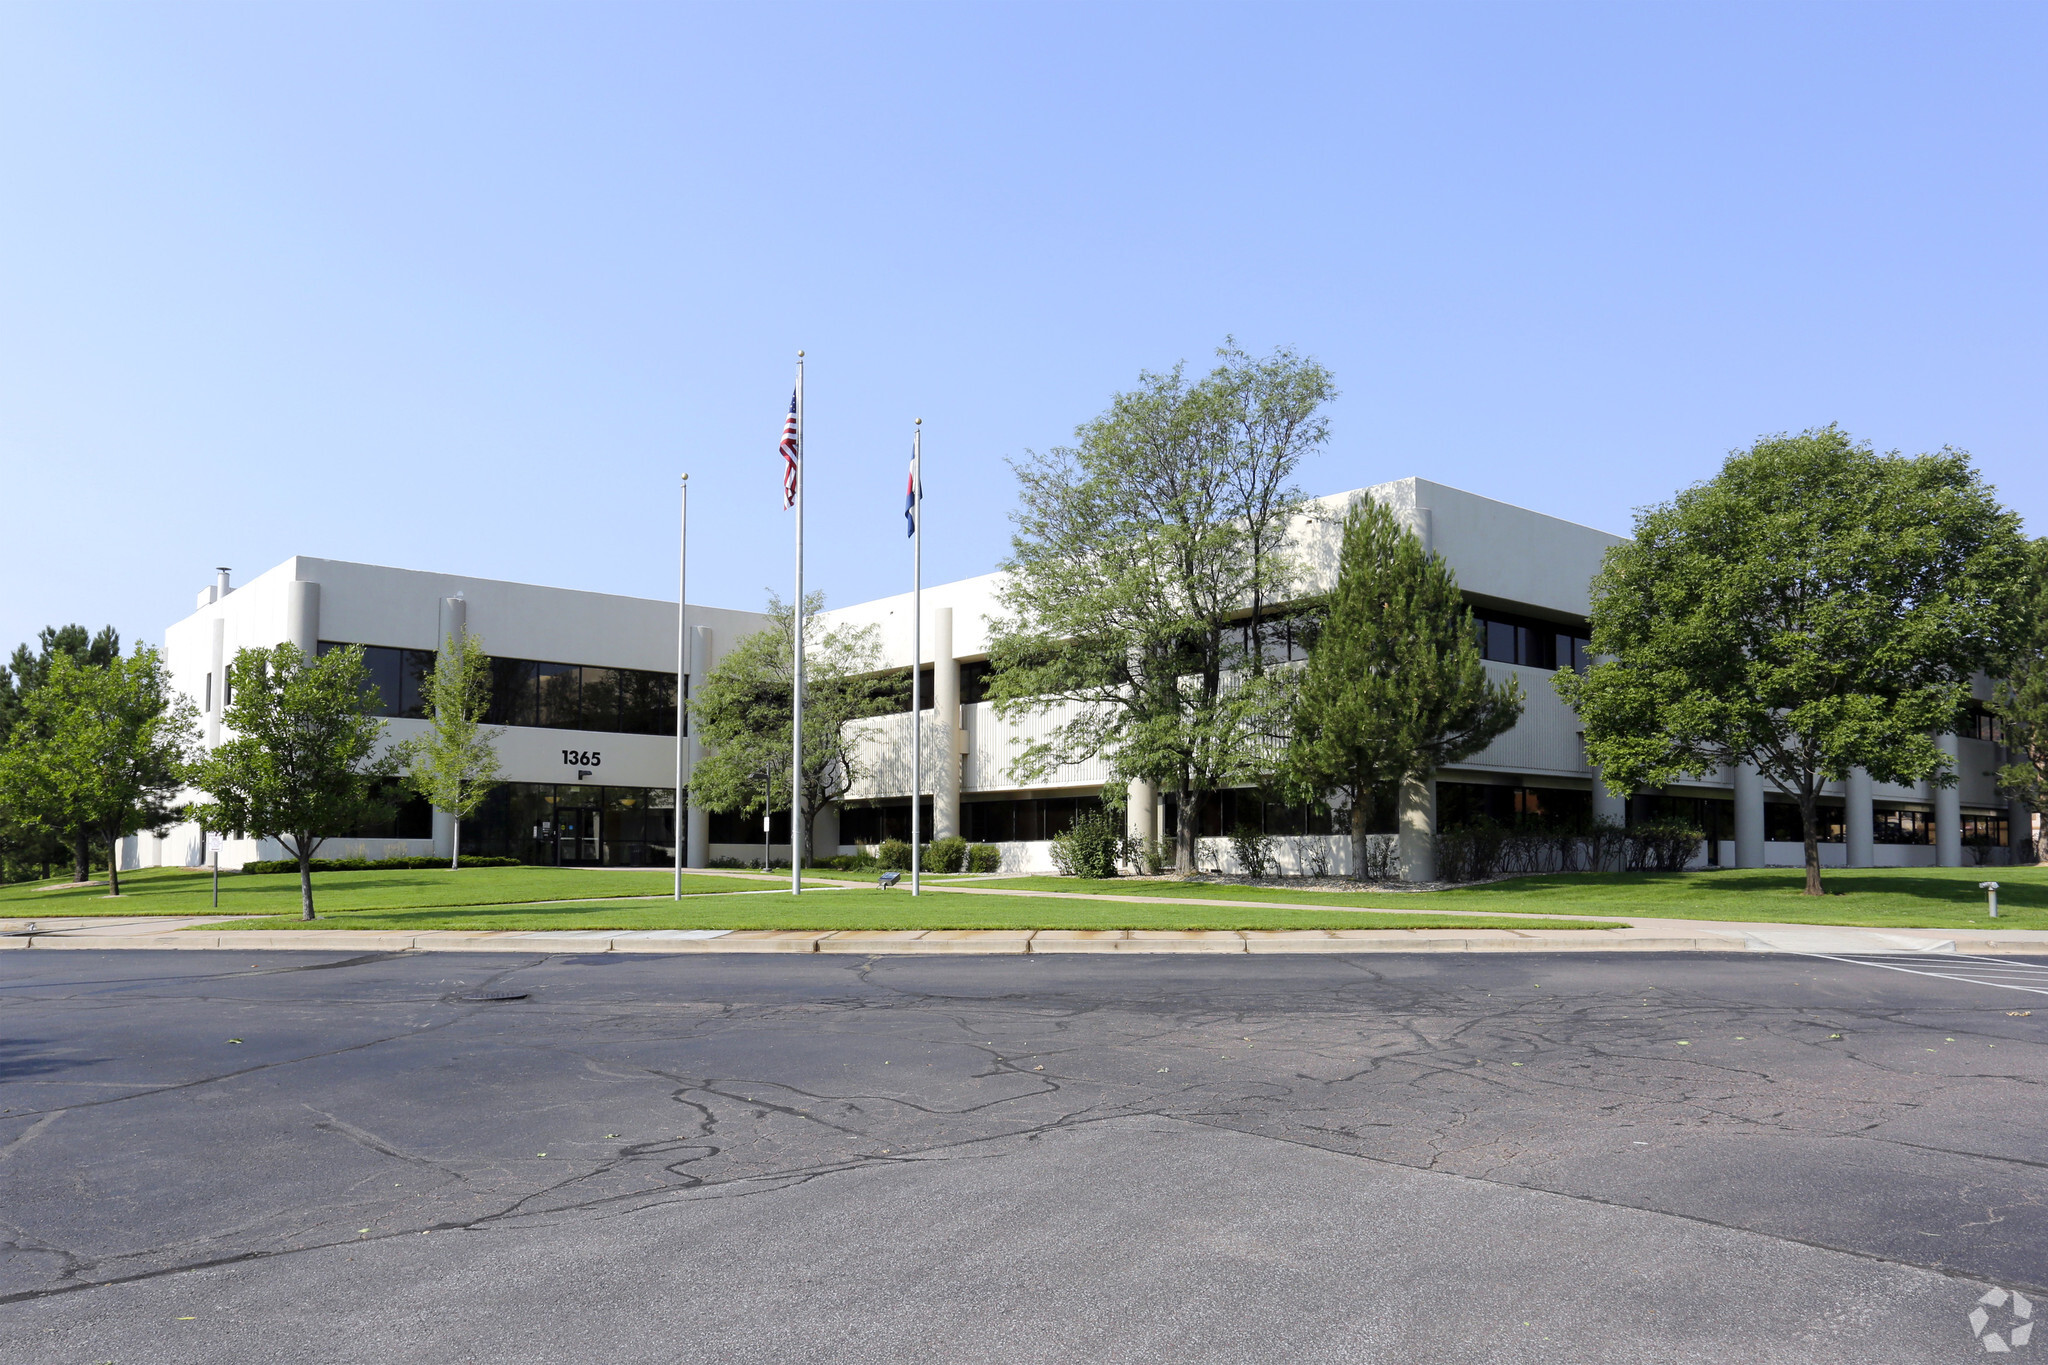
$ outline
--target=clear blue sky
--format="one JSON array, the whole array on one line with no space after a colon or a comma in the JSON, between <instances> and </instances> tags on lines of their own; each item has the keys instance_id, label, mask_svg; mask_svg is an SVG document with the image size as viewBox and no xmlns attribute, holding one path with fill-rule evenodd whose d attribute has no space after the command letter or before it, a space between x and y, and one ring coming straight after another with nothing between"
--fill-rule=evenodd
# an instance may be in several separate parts
<instances>
[{"instance_id":1,"label":"clear blue sky","mask_svg":"<svg viewBox=\"0 0 2048 1365\"><path fill-rule=\"evenodd\" d=\"M2037 5L1266 5L62 4L0 7L0 488L5 509L0 648L71 619L157 640L221 563L245 578L296 552L651 596L673 595L674 476L693 475L692 600L747 608L790 577L775 446L797 348L810 351L810 581L844 604L906 587L901 492L911 418L927 420L929 582L989 571L1007 546L1008 455L1059 444L1143 368L1203 362L1227 333L1257 351L1285 342L1329 364L1342 386L1330 448L1304 474L1312 493L1418 474L1612 530L1761 434L1837 421L1883 448L1964 447L2037 532L2048 530L2043 360L2048 9Z\"/></svg>"}]
</instances>

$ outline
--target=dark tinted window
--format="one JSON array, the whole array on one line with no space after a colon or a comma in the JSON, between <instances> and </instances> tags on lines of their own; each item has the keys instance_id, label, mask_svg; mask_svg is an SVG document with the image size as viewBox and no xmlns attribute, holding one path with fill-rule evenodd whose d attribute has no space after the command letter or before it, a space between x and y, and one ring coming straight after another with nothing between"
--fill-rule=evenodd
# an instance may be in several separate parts
<instances>
[{"instance_id":1,"label":"dark tinted window","mask_svg":"<svg viewBox=\"0 0 2048 1365\"><path fill-rule=\"evenodd\" d=\"M577 728L595 731L615 731L620 728L621 688L628 671L585 665L581 670L582 686L581 720Z\"/></svg>"},{"instance_id":2,"label":"dark tinted window","mask_svg":"<svg viewBox=\"0 0 2048 1365\"><path fill-rule=\"evenodd\" d=\"M626 733L669 735L675 734L677 703L674 675L634 670L619 670L622 701L618 728Z\"/></svg>"},{"instance_id":3,"label":"dark tinted window","mask_svg":"<svg viewBox=\"0 0 2048 1365\"><path fill-rule=\"evenodd\" d=\"M409 650L398 651L401 680L398 715L411 718L421 719L427 716L427 702L436 656L435 651Z\"/></svg>"},{"instance_id":4,"label":"dark tinted window","mask_svg":"<svg viewBox=\"0 0 2048 1365\"><path fill-rule=\"evenodd\" d=\"M430 651L417 651L378 646L360 646L363 655L366 677L364 692L364 714L383 716L417 716L423 714L420 705L421 686L414 676L422 679L431 672L435 655ZM346 642L320 641L315 652L320 656L351 646Z\"/></svg>"},{"instance_id":5,"label":"dark tinted window","mask_svg":"<svg viewBox=\"0 0 2048 1365\"><path fill-rule=\"evenodd\" d=\"M580 670L574 665L541 662L534 665L536 706L534 724L540 727L574 729L580 728Z\"/></svg>"},{"instance_id":6,"label":"dark tinted window","mask_svg":"<svg viewBox=\"0 0 2048 1365\"><path fill-rule=\"evenodd\" d=\"M1556 624L1499 612L1489 608L1474 608L1474 628L1483 658L1490 660L1546 669L1583 668L1589 666L1589 642L1583 632L1560 628Z\"/></svg>"},{"instance_id":7,"label":"dark tinted window","mask_svg":"<svg viewBox=\"0 0 2048 1365\"><path fill-rule=\"evenodd\" d=\"M502 726L531 726L535 724L535 663L529 660L494 658L492 662L492 702L486 717L489 724Z\"/></svg>"}]
</instances>

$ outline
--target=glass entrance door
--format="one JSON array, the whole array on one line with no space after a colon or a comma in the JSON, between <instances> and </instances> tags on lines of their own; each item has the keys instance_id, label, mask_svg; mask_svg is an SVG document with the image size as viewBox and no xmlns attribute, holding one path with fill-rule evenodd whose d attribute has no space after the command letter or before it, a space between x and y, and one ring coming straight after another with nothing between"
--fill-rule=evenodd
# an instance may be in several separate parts
<instances>
[{"instance_id":1,"label":"glass entrance door","mask_svg":"<svg viewBox=\"0 0 2048 1365\"><path fill-rule=\"evenodd\" d=\"M563 865L595 865L602 863L601 816L599 810L583 808L560 808L557 813L558 864Z\"/></svg>"}]
</instances>

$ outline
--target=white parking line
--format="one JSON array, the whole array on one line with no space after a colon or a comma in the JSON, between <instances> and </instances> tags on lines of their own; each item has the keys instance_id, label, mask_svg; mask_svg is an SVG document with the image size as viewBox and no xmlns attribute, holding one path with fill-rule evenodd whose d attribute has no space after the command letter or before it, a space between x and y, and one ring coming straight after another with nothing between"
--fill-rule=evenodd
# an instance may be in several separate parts
<instances>
[{"instance_id":1,"label":"white parking line","mask_svg":"<svg viewBox=\"0 0 2048 1365\"><path fill-rule=\"evenodd\" d=\"M1947 980L2048 995L2048 965L1963 955L1945 956L1939 960L1947 970L1931 969L1925 966L1906 966L1871 955L1849 956L1809 952L1789 954L1873 967ZM1918 964L1935 960L1915 953L1910 959ZM1986 978L2015 975L2019 981ZM1965 976L1964 971L1978 974Z\"/></svg>"}]
</instances>

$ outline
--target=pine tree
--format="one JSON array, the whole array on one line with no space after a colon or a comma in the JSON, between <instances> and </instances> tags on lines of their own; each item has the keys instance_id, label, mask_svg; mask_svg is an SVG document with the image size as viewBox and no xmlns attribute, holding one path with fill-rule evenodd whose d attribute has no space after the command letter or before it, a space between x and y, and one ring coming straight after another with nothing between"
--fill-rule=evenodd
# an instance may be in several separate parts
<instances>
[{"instance_id":1,"label":"pine tree","mask_svg":"<svg viewBox=\"0 0 2048 1365\"><path fill-rule=\"evenodd\" d=\"M1471 620L1453 572L1442 558L1428 553L1386 506L1368 496L1353 504L1345 519L1337 579L1325 624L1313 647L1296 695L1284 770L1288 785L1312 800L1340 792L1349 798L1356 867L1363 869L1375 793L1386 786L1427 781L1436 767L1472 755L1513 726L1522 711L1518 683L1495 684L1486 675Z\"/></svg>"}]
</instances>

